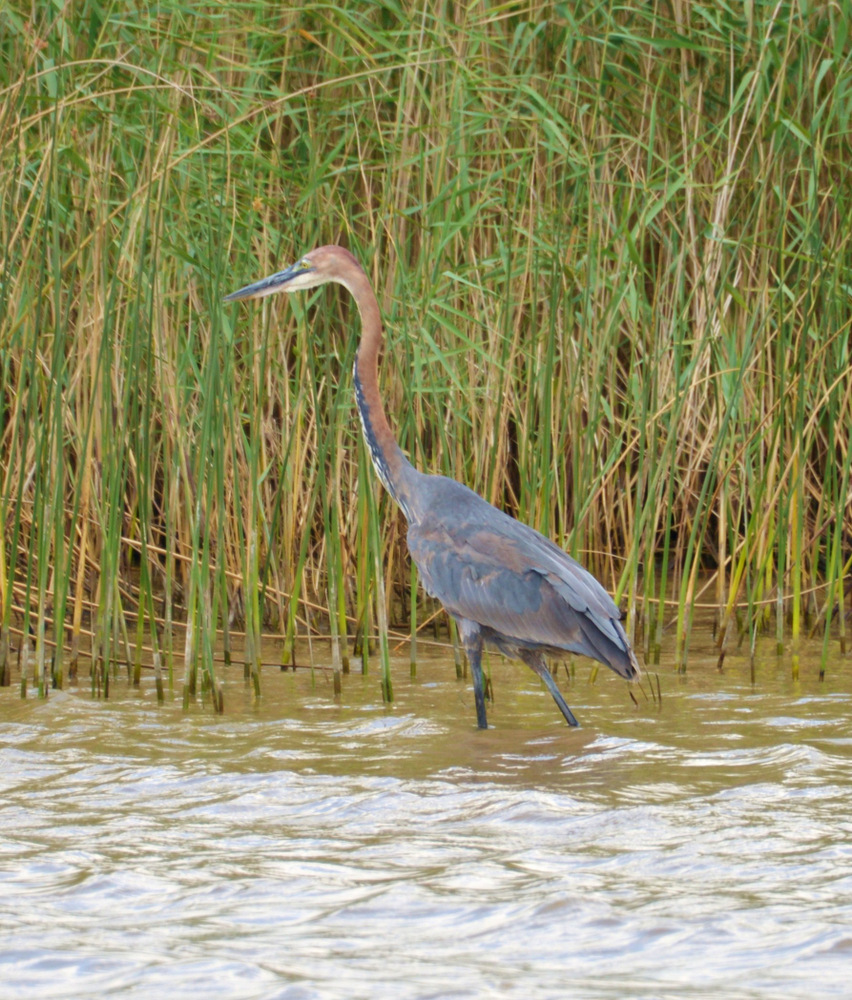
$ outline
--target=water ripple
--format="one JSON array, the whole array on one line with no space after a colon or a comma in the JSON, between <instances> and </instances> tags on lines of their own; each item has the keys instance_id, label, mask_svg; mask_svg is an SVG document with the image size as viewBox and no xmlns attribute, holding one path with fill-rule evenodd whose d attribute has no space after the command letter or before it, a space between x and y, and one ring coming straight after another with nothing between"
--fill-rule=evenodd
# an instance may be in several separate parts
<instances>
[{"instance_id":1,"label":"water ripple","mask_svg":"<svg viewBox=\"0 0 852 1000\"><path fill-rule=\"evenodd\" d=\"M612 688L601 688L593 712L600 727L573 732L553 722L525 674L518 677L528 730L507 722L481 734L472 729L466 705L430 716L436 686L404 690L399 712L316 706L314 693L293 705L293 679L281 680L286 707L269 702L219 720L152 707L143 697L106 705L68 694L45 703L9 701L0 733L0 893L0 971L4 997L172 997L404 999L435 997L599 998L846 997L852 940L852 771L849 697L828 693L703 698L686 686L662 713L625 722L623 708L609 708Z\"/></svg>"}]
</instances>

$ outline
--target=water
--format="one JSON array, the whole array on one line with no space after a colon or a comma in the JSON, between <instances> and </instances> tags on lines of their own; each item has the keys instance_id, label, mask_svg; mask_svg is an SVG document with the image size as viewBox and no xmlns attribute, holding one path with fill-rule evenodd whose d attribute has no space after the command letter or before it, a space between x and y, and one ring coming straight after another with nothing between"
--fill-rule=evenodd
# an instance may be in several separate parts
<instances>
[{"instance_id":1,"label":"water","mask_svg":"<svg viewBox=\"0 0 852 1000\"><path fill-rule=\"evenodd\" d=\"M798 685L789 680L789 664L765 661L752 687L745 665L732 660L723 676L698 655L683 681L663 670L663 703L632 706L623 683L603 670L593 686L581 660L574 685L559 679L582 728L570 731L540 684L523 665L494 662L496 701L487 733L475 730L472 694L445 660L422 661L417 682L409 683L407 662L397 664L394 707L382 708L377 676L345 678L343 705L335 705L326 679L267 671L262 704L252 706L237 668L226 686L226 716L218 719L198 707L184 715L177 700L158 708L149 678L138 693L115 685L110 703L91 701L84 689L21 702L15 688L0 691L0 996L51 997L403 998L807 998L848 996L852 953L852 692L848 661L832 664L822 685L806 657Z\"/></svg>"}]
</instances>

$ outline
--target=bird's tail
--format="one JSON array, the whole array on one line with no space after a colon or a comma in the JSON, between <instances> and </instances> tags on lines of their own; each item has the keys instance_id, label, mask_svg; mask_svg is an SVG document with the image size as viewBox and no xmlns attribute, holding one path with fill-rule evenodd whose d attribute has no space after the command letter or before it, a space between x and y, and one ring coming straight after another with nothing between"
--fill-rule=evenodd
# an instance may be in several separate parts
<instances>
[{"instance_id":1,"label":"bird's tail","mask_svg":"<svg viewBox=\"0 0 852 1000\"><path fill-rule=\"evenodd\" d=\"M603 635L598 631L595 644L596 648L595 657L607 665L615 672L628 680L632 680L641 676L642 672L638 660L620 621L610 618L610 624L612 628L610 636ZM613 640L612 631L614 631L617 641Z\"/></svg>"},{"instance_id":2,"label":"bird's tail","mask_svg":"<svg viewBox=\"0 0 852 1000\"><path fill-rule=\"evenodd\" d=\"M629 659L630 668L632 672L624 675L630 679L635 679L642 676L642 672L638 660L632 647L628 640L627 645L627 652Z\"/></svg>"}]
</instances>

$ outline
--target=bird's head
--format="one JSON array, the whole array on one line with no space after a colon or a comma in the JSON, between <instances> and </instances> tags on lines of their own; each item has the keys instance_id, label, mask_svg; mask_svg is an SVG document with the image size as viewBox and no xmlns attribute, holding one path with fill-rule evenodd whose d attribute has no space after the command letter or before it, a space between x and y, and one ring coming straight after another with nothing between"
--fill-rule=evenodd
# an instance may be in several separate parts
<instances>
[{"instance_id":1,"label":"bird's head","mask_svg":"<svg viewBox=\"0 0 852 1000\"><path fill-rule=\"evenodd\" d=\"M257 281L225 296L225 301L229 301L263 297L281 292L289 293L313 288L328 282L337 282L349 287L349 279L355 271L361 271L360 266L352 255L341 247L332 245L317 248L306 254L288 268Z\"/></svg>"}]
</instances>

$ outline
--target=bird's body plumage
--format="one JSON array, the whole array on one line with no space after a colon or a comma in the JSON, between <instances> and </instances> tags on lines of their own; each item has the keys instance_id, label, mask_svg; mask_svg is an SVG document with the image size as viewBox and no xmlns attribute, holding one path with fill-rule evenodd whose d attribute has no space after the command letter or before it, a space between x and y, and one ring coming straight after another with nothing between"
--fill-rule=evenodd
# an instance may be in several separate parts
<instances>
[{"instance_id":1,"label":"bird's body plumage","mask_svg":"<svg viewBox=\"0 0 852 1000\"><path fill-rule=\"evenodd\" d=\"M551 541L532 528L496 508L467 487L443 476L428 476L423 489L430 497L418 519L409 524L408 545L428 594L438 599L453 616L477 622L493 643L507 652L511 648L539 647L550 652L572 652L605 660L625 676L630 676L628 645L617 607L593 576Z\"/></svg>"},{"instance_id":2,"label":"bird's body plumage","mask_svg":"<svg viewBox=\"0 0 852 1000\"><path fill-rule=\"evenodd\" d=\"M589 572L541 533L496 508L465 486L446 477L418 472L407 460L393 436L378 394L377 359L383 335L378 305L368 278L352 254L340 247L320 247L288 269L231 294L228 299L247 298L312 287L331 280L343 284L356 299L362 321L362 336L355 362L355 393L364 435L377 473L407 518L409 549L428 594L439 600L456 621L472 668L478 725L487 726L480 654L484 644L493 645L506 655L523 660L542 678L569 724L577 724L544 662L544 655L582 654L600 661L627 679L639 675L639 666L620 621L619 610L605 590Z\"/></svg>"}]
</instances>

